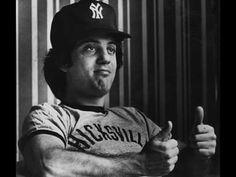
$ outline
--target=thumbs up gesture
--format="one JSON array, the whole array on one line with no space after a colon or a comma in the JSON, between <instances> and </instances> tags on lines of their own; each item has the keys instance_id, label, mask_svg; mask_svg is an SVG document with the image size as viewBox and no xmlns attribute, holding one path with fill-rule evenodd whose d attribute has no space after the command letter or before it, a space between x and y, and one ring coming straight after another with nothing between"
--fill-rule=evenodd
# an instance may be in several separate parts
<instances>
[{"instance_id":1,"label":"thumbs up gesture","mask_svg":"<svg viewBox=\"0 0 236 177\"><path fill-rule=\"evenodd\" d=\"M191 133L190 140L190 147L194 148L196 151L198 153L203 156L208 157L210 157L215 154L216 142L216 136L214 130L215 129L211 126L203 123L204 115L204 111L202 107L200 106L199 105L196 109L195 117L194 126Z\"/></svg>"},{"instance_id":2,"label":"thumbs up gesture","mask_svg":"<svg viewBox=\"0 0 236 177\"><path fill-rule=\"evenodd\" d=\"M173 125L171 121L168 121L168 125L161 130L154 138L156 140L162 141L163 142L168 141L171 137L172 136L171 131L173 127Z\"/></svg>"},{"instance_id":3,"label":"thumbs up gesture","mask_svg":"<svg viewBox=\"0 0 236 177\"><path fill-rule=\"evenodd\" d=\"M178 143L175 139L171 139L171 132L173 125L171 121L168 121L168 125L165 127L155 136L149 141L148 146L143 153L146 155L145 165L148 173L148 175L154 175L161 176L166 175L173 170L178 159L178 155L179 151L178 147Z\"/></svg>"}]
</instances>

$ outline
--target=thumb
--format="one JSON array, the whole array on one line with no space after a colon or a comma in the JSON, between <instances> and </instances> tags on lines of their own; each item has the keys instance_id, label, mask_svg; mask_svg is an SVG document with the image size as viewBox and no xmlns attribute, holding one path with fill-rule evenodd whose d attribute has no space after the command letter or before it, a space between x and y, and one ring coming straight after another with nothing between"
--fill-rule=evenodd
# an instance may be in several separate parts
<instances>
[{"instance_id":1,"label":"thumb","mask_svg":"<svg viewBox=\"0 0 236 177\"><path fill-rule=\"evenodd\" d=\"M204 112L203 108L201 106L197 106L195 114L194 126L195 125L203 124Z\"/></svg>"},{"instance_id":2,"label":"thumb","mask_svg":"<svg viewBox=\"0 0 236 177\"><path fill-rule=\"evenodd\" d=\"M172 135L171 133L173 126L172 122L170 121L168 121L168 125L161 130L157 135L155 139L158 139L160 141L166 141L170 139Z\"/></svg>"}]
</instances>

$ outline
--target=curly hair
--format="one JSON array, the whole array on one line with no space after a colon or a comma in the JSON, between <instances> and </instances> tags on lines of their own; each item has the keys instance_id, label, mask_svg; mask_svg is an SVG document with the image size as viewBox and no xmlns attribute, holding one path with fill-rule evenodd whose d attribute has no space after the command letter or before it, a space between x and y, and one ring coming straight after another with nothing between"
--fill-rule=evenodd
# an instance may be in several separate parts
<instances>
[{"instance_id":1,"label":"curly hair","mask_svg":"<svg viewBox=\"0 0 236 177\"><path fill-rule=\"evenodd\" d=\"M55 51L55 49L50 49L47 54L44 60L44 64L43 69L45 79L50 88L52 92L58 99L63 100L64 96L65 96L66 82L66 73L61 70L60 67L66 64L66 65L70 66L72 65L71 56L71 51ZM121 42L117 42L117 50L116 54L117 66L117 70L119 70L119 69L123 64L122 55L123 57L122 48L122 44Z\"/></svg>"}]
</instances>

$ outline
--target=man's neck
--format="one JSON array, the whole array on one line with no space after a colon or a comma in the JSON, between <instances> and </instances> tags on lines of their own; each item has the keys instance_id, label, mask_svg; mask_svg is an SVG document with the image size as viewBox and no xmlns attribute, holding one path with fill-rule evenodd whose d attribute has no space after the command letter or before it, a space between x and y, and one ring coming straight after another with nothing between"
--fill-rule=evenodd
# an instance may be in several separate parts
<instances>
[{"instance_id":1,"label":"man's neck","mask_svg":"<svg viewBox=\"0 0 236 177\"><path fill-rule=\"evenodd\" d=\"M103 107L105 102L105 96L101 97L93 97L89 98L83 97L76 97L68 96L62 101L65 103L72 105L76 105L91 106L98 106Z\"/></svg>"}]
</instances>

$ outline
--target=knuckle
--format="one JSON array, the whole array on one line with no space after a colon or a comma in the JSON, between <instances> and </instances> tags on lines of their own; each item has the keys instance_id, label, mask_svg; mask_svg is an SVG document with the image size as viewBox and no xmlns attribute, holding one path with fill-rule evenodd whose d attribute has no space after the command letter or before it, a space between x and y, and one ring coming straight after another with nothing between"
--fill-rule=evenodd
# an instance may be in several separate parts
<instances>
[{"instance_id":1,"label":"knuckle","mask_svg":"<svg viewBox=\"0 0 236 177\"><path fill-rule=\"evenodd\" d=\"M174 139L172 139L174 146L178 146L178 141Z\"/></svg>"},{"instance_id":2,"label":"knuckle","mask_svg":"<svg viewBox=\"0 0 236 177\"><path fill-rule=\"evenodd\" d=\"M174 164L178 161L178 156L175 156L171 158L166 161L166 165L169 166L173 165Z\"/></svg>"},{"instance_id":3,"label":"knuckle","mask_svg":"<svg viewBox=\"0 0 236 177\"><path fill-rule=\"evenodd\" d=\"M165 150L165 155L169 160L172 156L172 155L170 151L168 150L166 152Z\"/></svg>"},{"instance_id":4,"label":"knuckle","mask_svg":"<svg viewBox=\"0 0 236 177\"><path fill-rule=\"evenodd\" d=\"M175 165L170 165L167 169L168 172L170 172L174 169Z\"/></svg>"},{"instance_id":5,"label":"knuckle","mask_svg":"<svg viewBox=\"0 0 236 177\"><path fill-rule=\"evenodd\" d=\"M216 141L212 141L210 146L211 148L215 148L216 146Z\"/></svg>"},{"instance_id":6,"label":"knuckle","mask_svg":"<svg viewBox=\"0 0 236 177\"><path fill-rule=\"evenodd\" d=\"M175 158L174 165L178 160L178 156L175 156Z\"/></svg>"},{"instance_id":7,"label":"knuckle","mask_svg":"<svg viewBox=\"0 0 236 177\"><path fill-rule=\"evenodd\" d=\"M215 140L213 143L214 147L216 147L217 143Z\"/></svg>"},{"instance_id":8,"label":"knuckle","mask_svg":"<svg viewBox=\"0 0 236 177\"><path fill-rule=\"evenodd\" d=\"M171 166L172 162L170 158L169 160L166 161L166 164L168 167Z\"/></svg>"},{"instance_id":9,"label":"knuckle","mask_svg":"<svg viewBox=\"0 0 236 177\"><path fill-rule=\"evenodd\" d=\"M213 140L216 140L217 138L216 134L213 134L212 137Z\"/></svg>"},{"instance_id":10,"label":"knuckle","mask_svg":"<svg viewBox=\"0 0 236 177\"><path fill-rule=\"evenodd\" d=\"M201 142L197 142L195 143L197 147L200 147L201 146Z\"/></svg>"},{"instance_id":11,"label":"knuckle","mask_svg":"<svg viewBox=\"0 0 236 177\"><path fill-rule=\"evenodd\" d=\"M198 135L196 134L194 134L193 137L193 141L196 141L198 139Z\"/></svg>"},{"instance_id":12,"label":"knuckle","mask_svg":"<svg viewBox=\"0 0 236 177\"><path fill-rule=\"evenodd\" d=\"M178 147L176 149L176 154L178 155L180 151Z\"/></svg>"},{"instance_id":13,"label":"knuckle","mask_svg":"<svg viewBox=\"0 0 236 177\"><path fill-rule=\"evenodd\" d=\"M204 125L197 125L196 128L197 132L200 132L202 130L202 126Z\"/></svg>"},{"instance_id":14,"label":"knuckle","mask_svg":"<svg viewBox=\"0 0 236 177\"><path fill-rule=\"evenodd\" d=\"M166 159L170 159L171 157L171 155L167 153L168 154L165 154Z\"/></svg>"},{"instance_id":15,"label":"knuckle","mask_svg":"<svg viewBox=\"0 0 236 177\"><path fill-rule=\"evenodd\" d=\"M214 132L214 127L208 125L210 131Z\"/></svg>"},{"instance_id":16,"label":"knuckle","mask_svg":"<svg viewBox=\"0 0 236 177\"><path fill-rule=\"evenodd\" d=\"M214 132L214 127L213 127L209 125L204 125L203 130L207 131L205 132L213 133L214 135L215 130Z\"/></svg>"},{"instance_id":17,"label":"knuckle","mask_svg":"<svg viewBox=\"0 0 236 177\"><path fill-rule=\"evenodd\" d=\"M215 153L214 150L211 150L207 152L206 155L207 156L211 156Z\"/></svg>"},{"instance_id":18,"label":"knuckle","mask_svg":"<svg viewBox=\"0 0 236 177\"><path fill-rule=\"evenodd\" d=\"M164 141L161 147L164 153L167 153L168 149L168 144L165 142Z\"/></svg>"}]
</instances>

